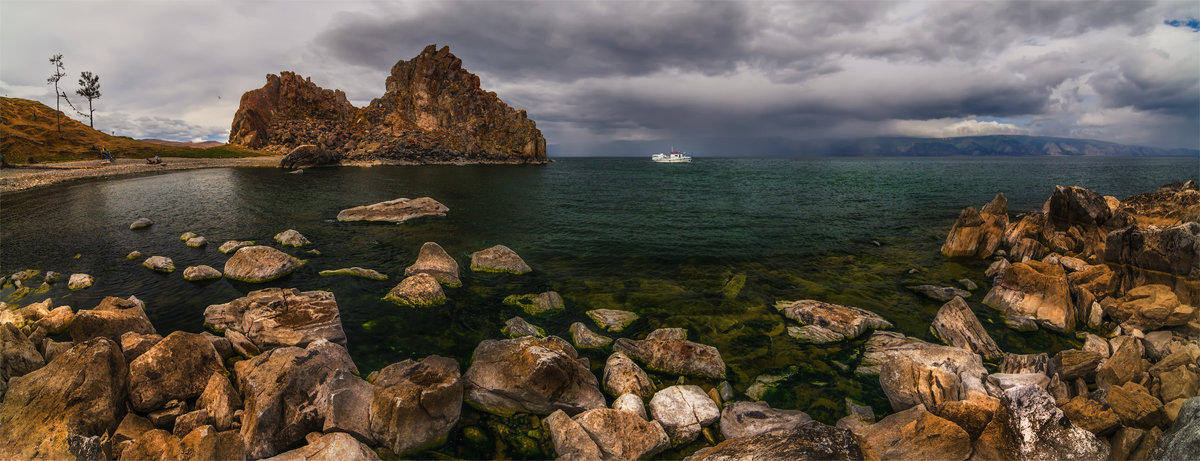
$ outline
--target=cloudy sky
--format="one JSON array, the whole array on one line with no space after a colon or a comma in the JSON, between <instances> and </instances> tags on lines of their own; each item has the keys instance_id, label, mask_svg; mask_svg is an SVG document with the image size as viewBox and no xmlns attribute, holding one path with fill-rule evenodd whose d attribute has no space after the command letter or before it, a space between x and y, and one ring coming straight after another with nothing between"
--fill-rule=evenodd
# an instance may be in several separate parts
<instances>
[{"instance_id":1,"label":"cloudy sky","mask_svg":"<svg viewBox=\"0 0 1200 461\"><path fill-rule=\"evenodd\" d=\"M49 56L62 52L68 76L62 80L71 95L81 70L99 74L103 96L98 102L96 128L122 135L180 140L225 140L241 93L264 85L264 75L290 69L327 88L341 88L357 106L381 95L388 70L397 60L413 58L426 44L446 45L510 106L527 109L553 147L613 141L732 137L838 138L881 135L952 136L983 134L1022 134L1076 137L1166 147L1200 148L1200 2L901 1L683 2L354 1L350 2L86 1L73 2L0 0L0 93L54 104Z\"/></svg>"}]
</instances>

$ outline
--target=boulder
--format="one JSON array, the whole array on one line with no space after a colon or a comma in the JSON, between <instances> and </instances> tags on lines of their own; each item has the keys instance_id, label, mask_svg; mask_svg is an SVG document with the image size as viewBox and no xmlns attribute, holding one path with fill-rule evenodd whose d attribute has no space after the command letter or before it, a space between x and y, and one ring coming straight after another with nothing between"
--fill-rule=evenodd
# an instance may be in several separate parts
<instances>
[{"instance_id":1,"label":"boulder","mask_svg":"<svg viewBox=\"0 0 1200 461\"><path fill-rule=\"evenodd\" d=\"M193 431L193 430L202 426L212 426L212 418L206 410L200 409L181 415L177 418L173 427L173 434L177 437L182 437Z\"/></svg>"},{"instance_id":2,"label":"boulder","mask_svg":"<svg viewBox=\"0 0 1200 461\"><path fill-rule=\"evenodd\" d=\"M991 396L1000 397L1006 390L1017 387L1026 386L1035 386L1046 389L1052 381L1046 374L1035 372L1028 373L994 373L987 376L986 385Z\"/></svg>"},{"instance_id":3,"label":"boulder","mask_svg":"<svg viewBox=\"0 0 1200 461\"><path fill-rule=\"evenodd\" d=\"M639 318L638 314L628 311L609 309L595 309L584 312L585 314L604 330L614 333L622 332L628 326Z\"/></svg>"},{"instance_id":4,"label":"boulder","mask_svg":"<svg viewBox=\"0 0 1200 461\"><path fill-rule=\"evenodd\" d=\"M833 332L845 339L851 339L857 337L870 329L882 329L891 328L892 324L876 314L859 308L833 304L812 300L778 302L774 307L786 317L806 325L817 326Z\"/></svg>"},{"instance_id":5,"label":"boulder","mask_svg":"<svg viewBox=\"0 0 1200 461\"><path fill-rule=\"evenodd\" d=\"M947 401L943 402L933 409L934 414L957 425L966 431L972 440L977 439L992 419L993 415L999 404L999 399L990 396L974 395L970 399L964 400Z\"/></svg>"},{"instance_id":6,"label":"boulder","mask_svg":"<svg viewBox=\"0 0 1200 461\"><path fill-rule=\"evenodd\" d=\"M132 363L135 359L143 354L163 339L161 335L155 334L142 334L130 331L121 335L120 340L120 346L127 363Z\"/></svg>"},{"instance_id":7,"label":"boulder","mask_svg":"<svg viewBox=\"0 0 1200 461\"><path fill-rule=\"evenodd\" d=\"M129 229L132 230L147 228L155 223L149 218L142 217L135 220L130 224Z\"/></svg>"},{"instance_id":8,"label":"boulder","mask_svg":"<svg viewBox=\"0 0 1200 461\"><path fill-rule=\"evenodd\" d=\"M719 408L697 385L675 385L656 392L649 402L650 414L655 421L660 423L670 438L672 445L681 445L689 443L698 437L702 428L716 422L721 416Z\"/></svg>"},{"instance_id":9,"label":"boulder","mask_svg":"<svg viewBox=\"0 0 1200 461\"><path fill-rule=\"evenodd\" d=\"M287 169L299 169L330 165L336 165L341 159L341 155L336 152L329 151L319 146L311 144L302 144L289 151L280 162L280 167Z\"/></svg>"},{"instance_id":10,"label":"boulder","mask_svg":"<svg viewBox=\"0 0 1200 461\"><path fill-rule=\"evenodd\" d=\"M458 421L461 410L464 390L457 360L431 355L419 361L407 360L390 365L372 376L375 386L370 406L370 431L376 442L390 448L394 453L404 454L426 449L444 442L451 430Z\"/></svg>"},{"instance_id":11,"label":"boulder","mask_svg":"<svg viewBox=\"0 0 1200 461\"><path fill-rule=\"evenodd\" d=\"M855 373L862 375L880 374L883 363L900 361L902 357L914 362L914 371L929 368L939 368L957 376L960 384L958 395L965 396L971 391L986 394L982 378L987 375L980 356L966 349L932 344L915 338L911 338L895 332L876 331L869 339L864 347L863 356ZM933 384L926 378L923 382ZM902 366L897 368L901 370L907 368ZM921 379L914 382L922 383Z\"/></svg>"},{"instance_id":12,"label":"boulder","mask_svg":"<svg viewBox=\"0 0 1200 461\"><path fill-rule=\"evenodd\" d=\"M723 379L725 375L725 364L716 348L686 340L687 332L681 329L659 329L650 333L642 340L633 340L626 338L620 338L613 344L613 350L640 362L652 371L705 378Z\"/></svg>"},{"instance_id":13,"label":"boulder","mask_svg":"<svg viewBox=\"0 0 1200 461\"><path fill-rule=\"evenodd\" d=\"M288 229L275 235L274 240L278 243L284 246L299 247L311 244L311 241L294 229Z\"/></svg>"},{"instance_id":14,"label":"boulder","mask_svg":"<svg viewBox=\"0 0 1200 461\"><path fill-rule=\"evenodd\" d=\"M206 325L219 330L233 330L246 336L260 350L283 346L296 346L303 347L317 340L326 340L345 345L346 335L342 328L338 306L333 293L325 291L312 291L302 292L294 288L267 288L251 292L245 296L223 304L211 305L206 308L204 314Z\"/></svg>"},{"instance_id":15,"label":"boulder","mask_svg":"<svg viewBox=\"0 0 1200 461\"><path fill-rule=\"evenodd\" d=\"M175 266L173 262L170 258L163 256L151 256L142 263L143 267L157 272L170 273L175 270Z\"/></svg>"},{"instance_id":16,"label":"boulder","mask_svg":"<svg viewBox=\"0 0 1200 461\"><path fill-rule=\"evenodd\" d=\"M172 460L181 459L181 440L169 432L161 429L155 429L146 432L121 452L121 460Z\"/></svg>"},{"instance_id":17,"label":"boulder","mask_svg":"<svg viewBox=\"0 0 1200 461\"><path fill-rule=\"evenodd\" d=\"M234 414L242 408L242 401L239 395L228 379L222 373L213 373L207 381L196 403L196 408L204 410L212 417L213 423L217 430L227 430L234 427L235 419Z\"/></svg>"},{"instance_id":18,"label":"boulder","mask_svg":"<svg viewBox=\"0 0 1200 461\"><path fill-rule=\"evenodd\" d=\"M985 271L985 276L993 278L1004 272L1008 267L1011 263L1006 259L1001 258L989 265L989 266Z\"/></svg>"},{"instance_id":19,"label":"boulder","mask_svg":"<svg viewBox=\"0 0 1200 461\"><path fill-rule=\"evenodd\" d=\"M508 273L517 274L523 274L533 271L517 253L506 246L502 245L497 245L471 254L471 270L475 271Z\"/></svg>"},{"instance_id":20,"label":"boulder","mask_svg":"<svg viewBox=\"0 0 1200 461\"><path fill-rule=\"evenodd\" d=\"M1073 424L1054 403L1054 399L1043 389L1037 386L1023 386L1007 390L1001 398L1001 405L985 433L994 425L1004 441L993 445L1000 447L1011 447L1011 453L1004 453L1009 458L1026 459L1087 460L1107 458L1111 449L1092 433ZM980 443L986 439L981 435Z\"/></svg>"},{"instance_id":21,"label":"boulder","mask_svg":"<svg viewBox=\"0 0 1200 461\"><path fill-rule=\"evenodd\" d=\"M337 216L337 221L364 221L402 223L411 219L427 216L444 216L449 210L446 206L429 197L421 197L414 199L400 198L370 205L354 207L340 211Z\"/></svg>"},{"instance_id":22,"label":"boulder","mask_svg":"<svg viewBox=\"0 0 1200 461\"><path fill-rule=\"evenodd\" d=\"M954 299L955 297L968 298L972 294L966 290L950 287L924 284L922 285L907 286L908 289L932 299L945 302Z\"/></svg>"},{"instance_id":23,"label":"boulder","mask_svg":"<svg viewBox=\"0 0 1200 461\"><path fill-rule=\"evenodd\" d=\"M133 260L140 259L144 256L143 255L140 251L136 250L134 250L127 254L125 258L128 260Z\"/></svg>"},{"instance_id":24,"label":"boulder","mask_svg":"<svg viewBox=\"0 0 1200 461\"><path fill-rule=\"evenodd\" d=\"M1128 340L1113 343L1113 352L1112 356L1099 365L1096 371L1097 387L1106 388L1112 385L1120 385L1132 380L1140 379L1147 369L1144 358L1144 348L1140 341L1125 336Z\"/></svg>"},{"instance_id":25,"label":"boulder","mask_svg":"<svg viewBox=\"0 0 1200 461\"><path fill-rule=\"evenodd\" d=\"M181 241L186 241L192 238L199 236L198 234L194 232L189 231L184 233L179 237Z\"/></svg>"},{"instance_id":26,"label":"boulder","mask_svg":"<svg viewBox=\"0 0 1200 461\"><path fill-rule=\"evenodd\" d=\"M1126 427L1121 427L1112 437L1110 442L1111 452L1109 461L1124 461L1128 459L1129 455L1136 451L1146 432L1142 429Z\"/></svg>"},{"instance_id":27,"label":"boulder","mask_svg":"<svg viewBox=\"0 0 1200 461\"><path fill-rule=\"evenodd\" d=\"M197 236L186 240L185 245L192 248L198 248L206 246L208 242L206 238L202 236Z\"/></svg>"},{"instance_id":28,"label":"boulder","mask_svg":"<svg viewBox=\"0 0 1200 461\"><path fill-rule=\"evenodd\" d=\"M855 435L848 430L816 423L811 423L791 429L725 440L713 447L700 450L685 460L690 461L721 461L769 459L805 461L861 460L866 459L864 451Z\"/></svg>"},{"instance_id":29,"label":"boulder","mask_svg":"<svg viewBox=\"0 0 1200 461\"><path fill-rule=\"evenodd\" d=\"M260 283L274 280L286 276L304 264L302 261L274 248L266 246L249 246L238 249L227 261L224 268L225 277L232 280L254 283Z\"/></svg>"},{"instance_id":30,"label":"boulder","mask_svg":"<svg viewBox=\"0 0 1200 461\"><path fill-rule=\"evenodd\" d=\"M331 270L321 270L318 274L322 276L347 275L372 280L387 280L388 276L375 270L358 267L350 267Z\"/></svg>"},{"instance_id":31,"label":"boulder","mask_svg":"<svg viewBox=\"0 0 1200 461\"><path fill-rule=\"evenodd\" d=\"M605 400L595 377L587 367L578 361L578 353L568 343L557 337L538 338L527 336L515 339L482 341L474 350L472 363L463 376L466 402L483 411L503 416L519 412L527 412L542 415L561 409L571 414L594 408L605 408Z\"/></svg>"},{"instance_id":32,"label":"boulder","mask_svg":"<svg viewBox=\"0 0 1200 461\"><path fill-rule=\"evenodd\" d=\"M405 275L410 276L419 273L425 273L431 275L440 283L450 287L457 287L462 285L459 276L459 265L441 246L434 242L425 242L420 249L416 262L405 270Z\"/></svg>"},{"instance_id":33,"label":"boulder","mask_svg":"<svg viewBox=\"0 0 1200 461\"><path fill-rule=\"evenodd\" d=\"M125 413L127 367L119 348L114 342L106 338L97 338L80 343L45 366L8 382L8 389L0 403L0 459L33 459L37 457L53 459L73 459L87 455L99 457L95 451L101 437L115 432Z\"/></svg>"},{"instance_id":34,"label":"boulder","mask_svg":"<svg viewBox=\"0 0 1200 461\"><path fill-rule=\"evenodd\" d=\"M611 395L618 396L625 394L637 395L644 400L650 398L655 392L654 386L646 373L629 358L620 352L614 352L606 361L602 379L604 390Z\"/></svg>"},{"instance_id":35,"label":"boulder","mask_svg":"<svg viewBox=\"0 0 1200 461\"><path fill-rule=\"evenodd\" d=\"M379 456L368 446L357 440L349 434L335 432L317 436L305 446L265 459L264 461L355 461L378 460Z\"/></svg>"},{"instance_id":36,"label":"boulder","mask_svg":"<svg viewBox=\"0 0 1200 461\"><path fill-rule=\"evenodd\" d=\"M136 304L120 298L106 297L96 308L78 311L68 330L73 341L77 343L98 337L106 337L118 344L122 336L127 331L142 334L154 334L155 330L146 315L143 309Z\"/></svg>"},{"instance_id":37,"label":"boulder","mask_svg":"<svg viewBox=\"0 0 1200 461\"><path fill-rule=\"evenodd\" d=\"M1076 425L1099 436L1104 436L1110 434L1120 426L1120 420L1115 413L1104 405L1084 395L1079 395L1062 404L1060 408L1066 418Z\"/></svg>"},{"instance_id":38,"label":"boulder","mask_svg":"<svg viewBox=\"0 0 1200 461\"><path fill-rule=\"evenodd\" d=\"M164 338L129 364L129 397L131 408L144 413L159 409L168 401L174 399L185 400L201 395L211 374L224 371L222 360L210 343L199 334L176 331Z\"/></svg>"},{"instance_id":39,"label":"boulder","mask_svg":"<svg viewBox=\"0 0 1200 461\"><path fill-rule=\"evenodd\" d=\"M1036 329L1038 324L1059 332L1073 332L1077 322L1076 313L1065 273L1061 266L1034 261L1013 264L995 279L994 286L984 298L983 303L1002 311L1005 321L1010 327L1020 330L1029 330Z\"/></svg>"},{"instance_id":40,"label":"boulder","mask_svg":"<svg viewBox=\"0 0 1200 461\"><path fill-rule=\"evenodd\" d=\"M1000 372L1010 374L1033 373L1050 374L1049 363L1050 359L1047 354L1043 353L1031 354L1018 354L1004 353L1000 366Z\"/></svg>"},{"instance_id":41,"label":"boulder","mask_svg":"<svg viewBox=\"0 0 1200 461\"><path fill-rule=\"evenodd\" d=\"M1111 232L1107 235L1104 251L1104 262L1125 265L1145 270L1190 277L1194 281L1200 274L1200 222L1193 221L1165 227L1151 226L1139 227L1133 226Z\"/></svg>"},{"instance_id":42,"label":"boulder","mask_svg":"<svg viewBox=\"0 0 1200 461\"><path fill-rule=\"evenodd\" d=\"M1178 416L1168 431L1161 436L1156 447L1150 454L1150 459L1161 460L1180 460L1194 457L1200 448L1200 397L1192 397L1185 402L1179 412Z\"/></svg>"},{"instance_id":43,"label":"boulder","mask_svg":"<svg viewBox=\"0 0 1200 461\"><path fill-rule=\"evenodd\" d=\"M963 210L952 227L940 252L947 257L973 257L986 258L991 256L1000 246L1004 238L1005 231L1009 223L1007 212L1007 200L1003 194L999 194L979 212L972 207Z\"/></svg>"},{"instance_id":44,"label":"boulder","mask_svg":"<svg viewBox=\"0 0 1200 461\"><path fill-rule=\"evenodd\" d=\"M1064 231L1075 225L1091 228L1102 226L1112 216L1112 212L1103 196L1085 188L1073 186L1064 187L1055 185L1055 189L1048 202L1047 221L1057 230Z\"/></svg>"},{"instance_id":45,"label":"boulder","mask_svg":"<svg viewBox=\"0 0 1200 461\"><path fill-rule=\"evenodd\" d=\"M1156 374L1160 382L1159 397L1164 402L1170 402L1176 400L1189 398L1200 394L1200 376L1186 366L1179 366L1167 371ZM1155 374L1152 368L1151 374Z\"/></svg>"},{"instance_id":46,"label":"boulder","mask_svg":"<svg viewBox=\"0 0 1200 461\"><path fill-rule=\"evenodd\" d=\"M221 272L210 266L204 265L198 266L190 266L186 268L183 273L183 278L188 281L200 281L221 278L222 276Z\"/></svg>"},{"instance_id":47,"label":"boulder","mask_svg":"<svg viewBox=\"0 0 1200 461\"><path fill-rule=\"evenodd\" d=\"M943 402L963 399L966 393L962 385L960 378L950 366L920 362L903 355L899 355L882 364L879 382L892 407L897 412L919 405L935 407Z\"/></svg>"},{"instance_id":48,"label":"boulder","mask_svg":"<svg viewBox=\"0 0 1200 461\"><path fill-rule=\"evenodd\" d=\"M395 286L383 299L400 306L415 307L427 307L440 305L446 302L446 297L439 282L431 275L424 273L408 276Z\"/></svg>"},{"instance_id":49,"label":"boulder","mask_svg":"<svg viewBox=\"0 0 1200 461\"><path fill-rule=\"evenodd\" d=\"M575 322L570 325L569 330L572 336L572 341L575 347L579 349L597 349L606 347L613 342L612 338L606 337L593 332L582 323Z\"/></svg>"},{"instance_id":50,"label":"boulder","mask_svg":"<svg viewBox=\"0 0 1200 461\"><path fill-rule=\"evenodd\" d=\"M644 399L638 395L630 394L622 394L613 401L611 408L615 410L620 410L633 413L645 420L649 420L645 407Z\"/></svg>"},{"instance_id":51,"label":"boulder","mask_svg":"<svg viewBox=\"0 0 1200 461\"><path fill-rule=\"evenodd\" d=\"M1119 281L1114 271L1105 264L1098 264L1096 265L1085 265L1068 274L1068 280L1073 288L1086 290L1097 298L1101 298L1113 295L1118 287Z\"/></svg>"},{"instance_id":52,"label":"boulder","mask_svg":"<svg viewBox=\"0 0 1200 461\"><path fill-rule=\"evenodd\" d=\"M6 382L16 377L22 376L45 366L45 360L36 347L16 326L11 323L0 324L0 382Z\"/></svg>"},{"instance_id":53,"label":"boulder","mask_svg":"<svg viewBox=\"0 0 1200 461\"><path fill-rule=\"evenodd\" d=\"M563 298L556 292L551 291L538 294L512 295L505 297L503 301L504 304L521 308L526 314L534 316L544 314L549 312L563 310L565 306Z\"/></svg>"},{"instance_id":54,"label":"boulder","mask_svg":"<svg viewBox=\"0 0 1200 461\"><path fill-rule=\"evenodd\" d=\"M110 439L114 446L123 442L137 440L143 434L151 430L155 429L154 425L147 419L132 412L127 412ZM119 457L117 453L113 453L114 457Z\"/></svg>"},{"instance_id":55,"label":"boulder","mask_svg":"<svg viewBox=\"0 0 1200 461\"><path fill-rule=\"evenodd\" d=\"M528 336L545 337L546 333L543 329L529 323L522 318L518 316L507 320L505 325L500 332L510 338L515 338L523 336Z\"/></svg>"},{"instance_id":56,"label":"boulder","mask_svg":"<svg viewBox=\"0 0 1200 461\"><path fill-rule=\"evenodd\" d=\"M953 346L968 349L980 355L987 360L996 360L1002 358L1002 352L984 328L970 307L961 297L955 297L940 308L933 321L931 329L939 339Z\"/></svg>"},{"instance_id":57,"label":"boulder","mask_svg":"<svg viewBox=\"0 0 1200 461\"><path fill-rule=\"evenodd\" d=\"M95 278L89 274L81 273L71 274L68 283L68 288L71 290L77 290L87 288L94 284Z\"/></svg>"},{"instance_id":58,"label":"boulder","mask_svg":"<svg viewBox=\"0 0 1200 461\"><path fill-rule=\"evenodd\" d=\"M1056 354L1050 361L1050 375L1058 374L1061 380L1068 381L1078 378L1090 379L1094 376L1097 367L1105 357L1093 352L1081 350L1063 350Z\"/></svg>"},{"instance_id":59,"label":"boulder","mask_svg":"<svg viewBox=\"0 0 1200 461\"><path fill-rule=\"evenodd\" d=\"M1153 284L1140 286L1127 291L1125 295L1112 303L1101 303L1106 315L1122 325L1122 329L1137 329L1145 331L1155 330L1163 327L1184 325L1195 318L1195 307L1181 303L1177 296L1171 288L1164 285Z\"/></svg>"},{"instance_id":60,"label":"boulder","mask_svg":"<svg viewBox=\"0 0 1200 461\"><path fill-rule=\"evenodd\" d=\"M252 246L254 245L254 241L242 241L230 240L223 243L218 249L221 253L226 254L233 253L242 248Z\"/></svg>"},{"instance_id":61,"label":"boulder","mask_svg":"<svg viewBox=\"0 0 1200 461\"><path fill-rule=\"evenodd\" d=\"M889 415L866 429L862 439L880 459L912 459L965 460L971 453L970 438L966 431L957 425L926 410L923 404Z\"/></svg>"},{"instance_id":62,"label":"boulder","mask_svg":"<svg viewBox=\"0 0 1200 461\"><path fill-rule=\"evenodd\" d=\"M1166 425L1167 421L1162 402L1151 394L1147 389L1137 382L1127 382L1122 385L1114 385L1108 388L1106 401L1111 409L1118 417L1124 425L1143 428Z\"/></svg>"},{"instance_id":63,"label":"boulder","mask_svg":"<svg viewBox=\"0 0 1200 461\"><path fill-rule=\"evenodd\" d=\"M667 433L657 421L648 421L634 413L606 408L598 408L583 412L573 418L596 444L600 451L603 459L631 461L650 457L670 446L670 440Z\"/></svg>"},{"instance_id":64,"label":"boulder","mask_svg":"<svg viewBox=\"0 0 1200 461\"><path fill-rule=\"evenodd\" d=\"M214 426L201 426L183 436L180 441L180 458L187 460L245 460L244 449L240 435L237 431L218 431Z\"/></svg>"},{"instance_id":65,"label":"boulder","mask_svg":"<svg viewBox=\"0 0 1200 461\"><path fill-rule=\"evenodd\" d=\"M543 420L543 424L548 432L559 459L600 460L602 455L598 445L581 425L561 410L556 410Z\"/></svg>"},{"instance_id":66,"label":"boulder","mask_svg":"<svg viewBox=\"0 0 1200 461\"><path fill-rule=\"evenodd\" d=\"M357 369L343 346L323 340L316 340L303 349L296 347L280 347L236 364L235 371L244 400L244 411L241 422L241 432L247 458L256 459L272 456L301 441L310 432L322 430L323 422L315 408L317 397L323 386L338 369L357 373Z\"/></svg>"},{"instance_id":67,"label":"boulder","mask_svg":"<svg viewBox=\"0 0 1200 461\"><path fill-rule=\"evenodd\" d=\"M720 420L720 429L722 436L726 439L752 436L770 432L791 430L809 424L814 420L805 413L797 410L784 410L771 408L764 402L732 402L725 406L721 413Z\"/></svg>"}]
</instances>

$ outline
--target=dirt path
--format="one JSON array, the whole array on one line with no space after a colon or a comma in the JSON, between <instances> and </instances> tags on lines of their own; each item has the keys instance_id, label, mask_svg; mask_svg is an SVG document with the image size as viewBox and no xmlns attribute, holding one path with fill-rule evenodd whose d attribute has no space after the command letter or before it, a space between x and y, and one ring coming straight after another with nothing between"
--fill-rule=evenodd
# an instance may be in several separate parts
<instances>
[{"instance_id":1,"label":"dirt path","mask_svg":"<svg viewBox=\"0 0 1200 461\"><path fill-rule=\"evenodd\" d=\"M8 168L0 169L0 193L7 193L37 188L68 181L81 179L118 176L176 170L225 167L277 167L282 156L264 156L262 157L228 158L183 158L163 157L161 164L147 164L145 160L120 158L109 165L98 160L91 160L32 165L20 165Z\"/></svg>"}]
</instances>

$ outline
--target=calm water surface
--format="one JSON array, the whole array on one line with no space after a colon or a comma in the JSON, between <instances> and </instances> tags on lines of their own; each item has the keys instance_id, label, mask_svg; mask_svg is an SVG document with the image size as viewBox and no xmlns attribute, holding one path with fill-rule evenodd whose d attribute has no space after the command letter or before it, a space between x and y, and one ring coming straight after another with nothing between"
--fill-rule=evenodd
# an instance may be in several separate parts
<instances>
[{"instance_id":1,"label":"calm water surface","mask_svg":"<svg viewBox=\"0 0 1200 461\"><path fill-rule=\"evenodd\" d=\"M330 290L336 294L353 356L364 373L400 360L438 354L457 358L465 367L477 342L499 337L505 319L523 313L500 302L508 294L558 290L568 302L566 312L529 321L567 339L570 322L591 323L582 312L595 308L626 309L643 315L624 335L636 338L658 327L687 327L691 339L717 346L730 367L729 381L741 392L761 373L790 373L793 377L766 398L776 406L803 409L829 423L843 415L845 395L886 410L887 404L874 379L858 379L852 372L862 341L825 347L801 345L786 335L786 322L771 307L777 301L810 298L862 307L882 314L906 334L930 339L929 324L940 303L919 297L903 287L915 283L953 284L967 276L982 284L970 301L1002 348L1014 352L1070 347L1074 339L1046 333L1018 334L1003 327L992 310L978 303L987 288L980 263L943 261L937 251L960 208L985 204L997 191L1007 194L1012 214L1039 208L1057 184L1080 185L1117 198L1152 190L1165 182L1200 178L1197 158L697 159L694 164L664 165L642 159L568 158L543 166L435 166L313 169L297 175L278 169L214 169L76 183L0 196L0 268L7 273L26 268L94 274L97 280L93 288L71 293L59 282L50 292L26 297L21 303L53 297L56 303L87 309L108 295L140 297L158 331L201 331L204 308L267 286ZM203 263L221 269L226 258L216 247L230 238L271 244L273 235L290 227L315 243L291 252L309 263L289 277L262 286L222 280L193 283L182 280L182 268ZM448 290L448 304L424 310L400 308L380 300L414 260L424 241L436 241L460 262L464 286ZM402 197L431 196L451 208L447 216L398 225L336 222L340 209ZM522 276L471 273L468 254L497 243L514 248L536 271ZM171 257L179 270L172 274L156 274L123 257L132 250ZM373 268L393 277L385 282L318 275L317 271L351 266ZM178 237L189 230L208 238L208 248L188 249ZM147 216L157 223L147 230L129 231L129 222ZM597 372L603 367L605 352L588 352Z\"/></svg>"}]
</instances>

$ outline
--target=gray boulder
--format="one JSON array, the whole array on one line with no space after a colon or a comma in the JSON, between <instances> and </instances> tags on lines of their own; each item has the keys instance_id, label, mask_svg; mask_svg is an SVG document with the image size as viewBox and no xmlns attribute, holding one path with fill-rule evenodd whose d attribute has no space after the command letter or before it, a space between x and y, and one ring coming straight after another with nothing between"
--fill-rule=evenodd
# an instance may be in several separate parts
<instances>
[{"instance_id":1,"label":"gray boulder","mask_svg":"<svg viewBox=\"0 0 1200 461\"><path fill-rule=\"evenodd\" d=\"M804 412L796 410L785 410L772 408L764 402L733 402L726 405L720 415L720 428L722 436L727 439L757 435L770 432L791 430L810 423L814 420Z\"/></svg>"},{"instance_id":2,"label":"gray boulder","mask_svg":"<svg viewBox=\"0 0 1200 461\"><path fill-rule=\"evenodd\" d=\"M645 371L625 355L620 352L615 352L607 359L603 373L603 382L604 390L611 395L618 396L625 394L637 395L644 400L652 397L655 391L654 386Z\"/></svg>"},{"instance_id":3,"label":"gray boulder","mask_svg":"<svg viewBox=\"0 0 1200 461\"><path fill-rule=\"evenodd\" d=\"M681 329L659 329L649 333L644 340L633 340L626 338L620 338L613 345L613 351L621 352L627 356L644 364L647 369L658 372L707 378L723 379L725 375L725 365L718 350L714 347L685 340L688 333Z\"/></svg>"},{"instance_id":4,"label":"gray boulder","mask_svg":"<svg viewBox=\"0 0 1200 461\"><path fill-rule=\"evenodd\" d=\"M721 415L716 403L696 385L677 385L658 391L649 402L650 414L655 421L661 424L669 436L673 445L680 445L688 443L696 439L703 428L717 421Z\"/></svg>"}]
</instances>

